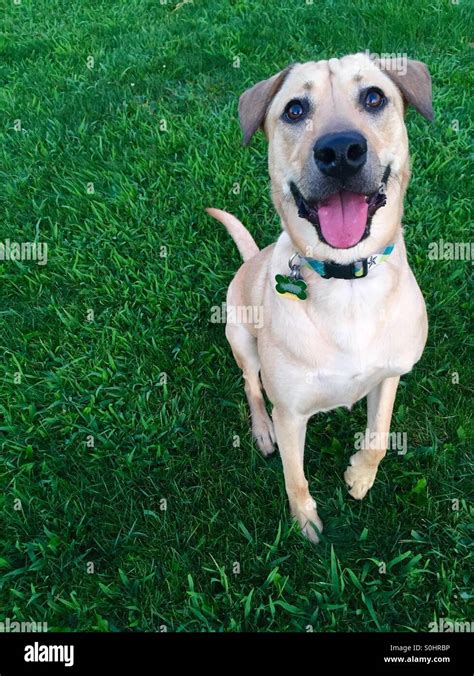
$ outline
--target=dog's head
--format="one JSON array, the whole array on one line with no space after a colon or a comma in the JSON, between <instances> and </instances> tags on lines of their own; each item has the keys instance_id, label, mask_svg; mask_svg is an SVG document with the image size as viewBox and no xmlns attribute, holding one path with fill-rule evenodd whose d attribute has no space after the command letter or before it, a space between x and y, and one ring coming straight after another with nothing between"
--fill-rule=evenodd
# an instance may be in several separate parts
<instances>
[{"instance_id":1,"label":"dog's head","mask_svg":"<svg viewBox=\"0 0 474 676\"><path fill-rule=\"evenodd\" d=\"M269 169L274 203L295 246L305 254L344 263L369 254L393 240L401 219L403 198L409 178L408 144L404 118L405 104L411 104L428 119L433 119L430 74L423 63L409 60L403 71L381 67L364 53L336 59L292 65L267 80L260 82L242 94L239 104L240 119L245 145L260 126L269 140Z\"/></svg>"}]
</instances>

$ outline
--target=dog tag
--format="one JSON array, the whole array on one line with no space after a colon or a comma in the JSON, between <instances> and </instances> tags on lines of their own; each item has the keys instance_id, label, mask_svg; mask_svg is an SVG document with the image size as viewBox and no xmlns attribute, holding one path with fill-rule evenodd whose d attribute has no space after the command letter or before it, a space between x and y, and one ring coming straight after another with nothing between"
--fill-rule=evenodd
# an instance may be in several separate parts
<instances>
[{"instance_id":1,"label":"dog tag","mask_svg":"<svg viewBox=\"0 0 474 676\"><path fill-rule=\"evenodd\" d=\"M278 293L291 299L305 300L307 297L306 291L307 285L303 279L277 274L275 277L276 284L275 288Z\"/></svg>"}]
</instances>

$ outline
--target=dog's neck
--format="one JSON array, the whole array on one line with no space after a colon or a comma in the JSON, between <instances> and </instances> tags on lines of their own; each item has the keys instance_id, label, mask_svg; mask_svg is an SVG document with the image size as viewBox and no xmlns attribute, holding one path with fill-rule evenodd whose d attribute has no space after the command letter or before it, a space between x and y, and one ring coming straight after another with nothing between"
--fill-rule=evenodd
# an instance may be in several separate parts
<instances>
[{"instance_id":1,"label":"dog's neck","mask_svg":"<svg viewBox=\"0 0 474 676\"><path fill-rule=\"evenodd\" d=\"M403 237L400 221L392 224L383 223L373 220L370 235L355 246L348 249L336 249L315 238L314 226L304 221L297 228L293 228L282 221L283 229L286 233L291 244L290 248L295 252L309 258L325 261L342 265L347 265L370 257L381 252L387 247Z\"/></svg>"},{"instance_id":2,"label":"dog's neck","mask_svg":"<svg viewBox=\"0 0 474 676\"><path fill-rule=\"evenodd\" d=\"M401 268L407 265L406 252L402 228L399 227L394 238L389 244L393 244L393 249L382 265L372 266L363 277L379 277L388 273L391 274L395 271L401 272ZM299 253L288 232L283 231L275 245L275 252L273 262L273 274L290 275L289 261ZM316 284L322 288L327 288L333 282L340 283L340 279L331 278L327 279L317 271L318 266L311 266L307 265L301 268L305 281L312 285ZM365 259L381 254L386 247L381 246L380 250L372 247L365 256L358 258L354 255L344 265ZM356 274L353 279L356 284L360 284L362 279L358 280ZM383 268L387 268L386 273L383 272Z\"/></svg>"}]
</instances>

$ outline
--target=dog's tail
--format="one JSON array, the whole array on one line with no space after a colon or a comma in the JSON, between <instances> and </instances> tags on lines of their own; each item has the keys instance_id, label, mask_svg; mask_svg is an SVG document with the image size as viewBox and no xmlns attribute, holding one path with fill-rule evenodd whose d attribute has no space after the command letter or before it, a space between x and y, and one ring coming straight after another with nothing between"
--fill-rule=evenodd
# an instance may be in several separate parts
<instances>
[{"instance_id":1,"label":"dog's tail","mask_svg":"<svg viewBox=\"0 0 474 676\"><path fill-rule=\"evenodd\" d=\"M259 249L251 235L242 223L233 215L225 211L214 208L206 208L206 212L211 216L215 218L223 224L234 241L244 261L244 262L251 258L259 252Z\"/></svg>"}]
</instances>

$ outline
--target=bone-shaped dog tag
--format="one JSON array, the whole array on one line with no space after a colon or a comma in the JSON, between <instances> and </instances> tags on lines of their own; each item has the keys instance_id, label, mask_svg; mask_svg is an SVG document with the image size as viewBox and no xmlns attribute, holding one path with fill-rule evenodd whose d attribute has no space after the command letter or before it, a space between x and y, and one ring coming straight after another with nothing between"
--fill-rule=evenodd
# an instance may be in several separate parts
<instances>
[{"instance_id":1,"label":"bone-shaped dog tag","mask_svg":"<svg viewBox=\"0 0 474 676\"><path fill-rule=\"evenodd\" d=\"M306 288L307 290L307 285L303 279L277 274L275 277L276 284L275 288L278 293L289 298L294 299L305 300L307 297Z\"/></svg>"}]
</instances>

